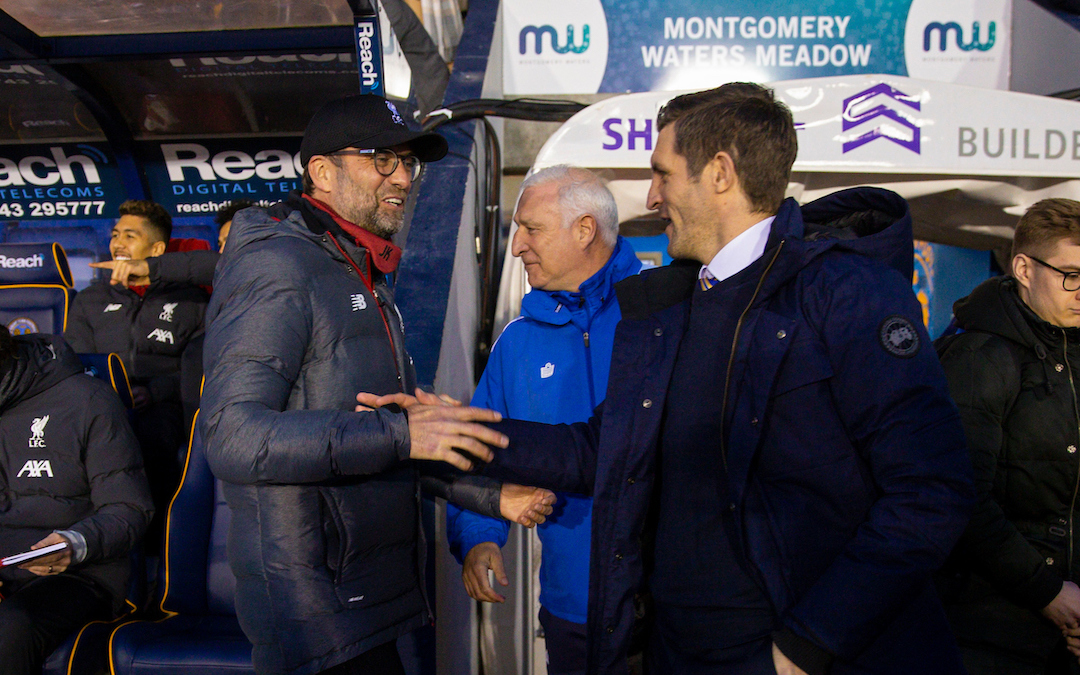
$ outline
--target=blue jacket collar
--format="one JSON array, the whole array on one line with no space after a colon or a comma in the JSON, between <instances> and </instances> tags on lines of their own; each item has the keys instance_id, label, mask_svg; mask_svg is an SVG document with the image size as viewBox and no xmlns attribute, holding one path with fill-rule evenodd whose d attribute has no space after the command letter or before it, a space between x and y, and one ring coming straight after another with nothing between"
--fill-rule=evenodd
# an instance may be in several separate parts
<instances>
[{"instance_id":1,"label":"blue jacket collar","mask_svg":"<svg viewBox=\"0 0 1080 675\"><path fill-rule=\"evenodd\" d=\"M551 325L565 325L577 318L577 323L588 325L588 317L594 316L606 304L614 300L614 287L617 282L640 271L641 264L628 241L620 236L610 258L598 272L581 284L579 292L533 290L523 298L521 310L522 316Z\"/></svg>"}]
</instances>

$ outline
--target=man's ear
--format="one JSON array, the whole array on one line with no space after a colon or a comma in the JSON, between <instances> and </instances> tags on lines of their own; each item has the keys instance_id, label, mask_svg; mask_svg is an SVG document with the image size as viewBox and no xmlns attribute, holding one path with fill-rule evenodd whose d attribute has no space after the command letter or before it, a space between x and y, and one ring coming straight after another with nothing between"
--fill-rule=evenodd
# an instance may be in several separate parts
<instances>
[{"instance_id":1,"label":"man's ear","mask_svg":"<svg viewBox=\"0 0 1080 675\"><path fill-rule=\"evenodd\" d=\"M709 185L715 193L720 194L728 191L738 185L738 178L736 174L734 162L728 152L720 151L715 154L702 171L702 179L708 181Z\"/></svg>"},{"instance_id":2,"label":"man's ear","mask_svg":"<svg viewBox=\"0 0 1080 675\"><path fill-rule=\"evenodd\" d=\"M330 192L333 184L334 173L337 168L330 159L325 156L320 155L316 155L309 160L308 167L308 174L313 185L319 190L323 192Z\"/></svg>"},{"instance_id":3,"label":"man's ear","mask_svg":"<svg viewBox=\"0 0 1080 675\"><path fill-rule=\"evenodd\" d=\"M151 257L156 257L162 255L166 251L167 247L167 242L161 241L156 241L151 245L150 250Z\"/></svg>"},{"instance_id":4,"label":"man's ear","mask_svg":"<svg viewBox=\"0 0 1080 675\"><path fill-rule=\"evenodd\" d=\"M1031 263L1027 256L1023 254L1018 254L1011 260L1011 266L1012 276L1018 281L1016 282L1025 288L1030 289L1031 285Z\"/></svg>"},{"instance_id":5,"label":"man's ear","mask_svg":"<svg viewBox=\"0 0 1080 675\"><path fill-rule=\"evenodd\" d=\"M594 217L590 215L586 214L579 217L572 225L577 242L582 249L586 248L596 240L598 233L598 226Z\"/></svg>"}]
</instances>

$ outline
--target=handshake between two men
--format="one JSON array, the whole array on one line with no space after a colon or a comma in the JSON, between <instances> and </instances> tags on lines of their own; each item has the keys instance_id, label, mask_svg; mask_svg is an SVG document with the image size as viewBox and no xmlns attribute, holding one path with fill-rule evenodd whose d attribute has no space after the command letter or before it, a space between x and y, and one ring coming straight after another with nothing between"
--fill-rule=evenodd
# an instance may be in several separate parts
<instances>
[{"instance_id":1,"label":"handshake between two men","mask_svg":"<svg viewBox=\"0 0 1080 675\"><path fill-rule=\"evenodd\" d=\"M502 414L489 409L467 406L445 394L437 395L417 388L413 396L401 393L378 396L370 393L357 393L356 413L395 404L407 413L410 438L410 458L416 460L441 461L467 472L475 467L477 461L490 462L494 456L491 448L505 448L510 441L505 435L482 424L502 421ZM500 494L500 510L504 519L530 528L543 523L552 512L556 497L551 490L503 482Z\"/></svg>"}]
</instances>

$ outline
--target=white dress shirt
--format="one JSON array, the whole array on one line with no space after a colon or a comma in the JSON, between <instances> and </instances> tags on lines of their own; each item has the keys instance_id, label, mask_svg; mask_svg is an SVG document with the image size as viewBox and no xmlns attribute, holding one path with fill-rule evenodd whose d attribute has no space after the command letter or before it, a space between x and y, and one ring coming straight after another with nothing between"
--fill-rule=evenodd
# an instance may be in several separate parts
<instances>
[{"instance_id":1,"label":"white dress shirt","mask_svg":"<svg viewBox=\"0 0 1080 675\"><path fill-rule=\"evenodd\" d=\"M775 216L770 216L754 225L726 244L707 265L703 265L699 273L699 277L703 276L706 269L717 283L733 276L747 267L763 255Z\"/></svg>"}]
</instances>

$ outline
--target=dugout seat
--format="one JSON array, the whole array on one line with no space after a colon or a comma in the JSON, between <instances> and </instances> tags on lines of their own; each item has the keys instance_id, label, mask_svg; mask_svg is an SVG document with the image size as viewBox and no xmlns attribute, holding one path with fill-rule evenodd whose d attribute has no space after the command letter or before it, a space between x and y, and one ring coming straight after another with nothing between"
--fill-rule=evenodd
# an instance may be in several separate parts
<instances>
[{"instance_id":1,"label":"dugout seat","mask_svg":"<svg viewBox=\"0 0 1080 675\"><path fill-rule=\"evenodd\" d=\"M2 243L0 247L0 322L6 324L12 334L40 333L63 334L68 316L75 293L71 273L63 247L56 243Z\"/></svg>"},{"instance_id":2,"label":"dugout seat","mask_svg":"<svg viewBox=\"0 0 1080 675\"><path fill-rule=\"evenodd\" d=\"M235 581L226 557L226 541L231 512L225 502L220 482L213 477L205 458L196 415L182 481L170 505L166 524L164 562L164 592L160 605L165 618L154 621L135 621L119 626L109 640L111 675L186 675L254 672L251 663L251 646L237 622L233 599Z\"/></svg>"}]
</instances>

